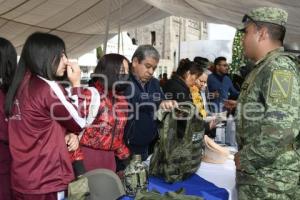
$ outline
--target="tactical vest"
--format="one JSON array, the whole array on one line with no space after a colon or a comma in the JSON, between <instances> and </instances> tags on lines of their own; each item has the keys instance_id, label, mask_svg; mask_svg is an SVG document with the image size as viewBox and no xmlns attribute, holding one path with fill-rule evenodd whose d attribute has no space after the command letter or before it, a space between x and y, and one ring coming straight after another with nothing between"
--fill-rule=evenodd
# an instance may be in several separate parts
<instances>
[{"instance_id":1,"label":"tactical vest","mask_svg":"<svg viewBox=\"0 0 300 200\"><path fill-rule=\"evenodd\" d=\"M151 158L149 171L151 175L162 177L168 182L174 182L183 180L196 172L200 165L202 155L203 147L204 125L204 121L196 115L197 110L193 104L189 103L184 103L171 112L164 112L161 110L158 111L158 119L161 121L159 127L159 132L160 140L155 144L154 152Z\"/></svg>"}]
</instances>

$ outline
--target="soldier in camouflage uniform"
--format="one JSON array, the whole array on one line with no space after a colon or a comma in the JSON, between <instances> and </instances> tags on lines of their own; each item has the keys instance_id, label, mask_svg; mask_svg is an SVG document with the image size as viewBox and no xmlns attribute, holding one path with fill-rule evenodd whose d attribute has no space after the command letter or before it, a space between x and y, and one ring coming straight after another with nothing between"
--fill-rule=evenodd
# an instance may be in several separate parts
<instances>
[{"instance_id":1,"label":"soldier in camouflage uniform","mask_svg":"<svg viewBox=\"0 0 300 200\"><path fill-rule=\"evenodd\" d=\"M237 137L240 150L236 155L235 159L237 170L237 181L239 196L239 200L252 199L296 200L300 198L296 195L299 178L300 168L300 156L297 144L299 129L300 87L299 62L296 57L283 52L282 45L285 33L285 28L288 13L281 9L264 7L253 10L243 18L243 25L239 29L244 32L243 44L245 56L256 62L255 67L247 77L242 87L240 96L238 100L238 110Z\"/></svg>"}]
</instances>

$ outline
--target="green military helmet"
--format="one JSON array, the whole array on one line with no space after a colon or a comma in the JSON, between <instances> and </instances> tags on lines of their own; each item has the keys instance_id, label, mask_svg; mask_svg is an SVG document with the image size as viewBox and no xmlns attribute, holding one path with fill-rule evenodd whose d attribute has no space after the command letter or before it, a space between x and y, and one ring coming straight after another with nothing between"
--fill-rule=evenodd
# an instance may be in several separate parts
<instances>
[{"instance_id":1,"label":"green military helmet","mask_svg":"<svg viewBox=\"0 0 300 200\"><path fill-rule=\"evenodd\" d=\"M261 7L251 11L243 17L242 24L236 28L241 31L242 31L246 28L250 21L254 23L259 22L270 23L278 25L285 27L287 22L288 14L285 10L279 8L269 7Z\"/></svg>"}]
</instances>

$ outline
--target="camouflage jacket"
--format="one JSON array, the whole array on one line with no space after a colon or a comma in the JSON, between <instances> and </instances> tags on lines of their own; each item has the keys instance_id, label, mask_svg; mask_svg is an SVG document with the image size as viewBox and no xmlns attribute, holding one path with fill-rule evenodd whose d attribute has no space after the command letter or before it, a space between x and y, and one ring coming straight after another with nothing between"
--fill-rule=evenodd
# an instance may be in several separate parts
<instances>
[{"instance_id":1,"label":"camouflage jacket","mask_svg":"<svg viewBox=\"0 0 300 200\"><path fill-rule=\"evenodd\" d=\"M264 58L257 62L255 67L247 77L242 87L239 99L237 118L237 139L240 149L240 162L243 172L237 171L237 180L238 184L246 184L266 186L275 190L289 190L297 184L300 170L300 159L299 155L296 151L296 139L300 128L299 123L300 93L300 80L298 60L294 57L283 52L283 48L279 48L268 53Z\"/></svg>"}]
</instances>

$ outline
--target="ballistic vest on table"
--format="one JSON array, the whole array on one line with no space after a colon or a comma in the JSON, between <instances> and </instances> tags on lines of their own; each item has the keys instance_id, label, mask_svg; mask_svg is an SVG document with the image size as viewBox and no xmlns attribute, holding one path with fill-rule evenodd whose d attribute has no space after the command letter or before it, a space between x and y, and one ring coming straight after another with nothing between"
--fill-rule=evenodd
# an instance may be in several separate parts
<instances>
[{"instance_id":1,"label":"ballistic vest on table","mask_svg":"<svg viewBox=\"0 0 300 200\"><path fill-rule=\"evenodd\" d=\"M174 182L183 180L196 172L200 165L203 148L204 124L203 120L197 115L197 110L193 104L189 103L184 103L177 108L170 112L159 110L158 113L158 118L161 122L159 132L160 139L155 146L154 152L150 161L150 175L152 175L164 178L168 182Z\"/></svg>"}]
</instances>

